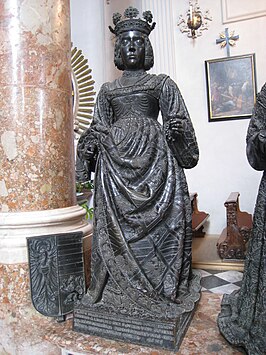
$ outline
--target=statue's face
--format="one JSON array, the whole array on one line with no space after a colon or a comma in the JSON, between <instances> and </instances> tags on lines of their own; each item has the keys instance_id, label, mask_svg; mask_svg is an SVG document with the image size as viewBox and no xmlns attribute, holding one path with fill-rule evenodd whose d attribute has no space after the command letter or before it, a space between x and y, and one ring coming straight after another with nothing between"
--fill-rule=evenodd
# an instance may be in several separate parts
<instances>
[{"instance_id":1,"label":"statue's face","mask_svg":"<svg viewBox=\"0 0 266 355\"><path fill-rule=\"evenodd\" d=\"M125 69L133 70L142 69L144 68L145 52L145 43L144 36L141 32L137 31L129 31L122 34L121 41L121 56Z\"/></svg>"}]
</instances>

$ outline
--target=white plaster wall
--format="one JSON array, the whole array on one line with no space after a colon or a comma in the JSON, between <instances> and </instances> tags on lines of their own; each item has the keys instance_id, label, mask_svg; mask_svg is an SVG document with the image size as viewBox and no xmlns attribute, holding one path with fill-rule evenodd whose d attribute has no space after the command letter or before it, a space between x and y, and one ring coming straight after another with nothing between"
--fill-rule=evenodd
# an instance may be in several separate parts
<instances>
[{"instance_id":1,"label":"white plaster wall","mask_svg":"<svg viewBox=\"0 0 266 355\"><path fill-rule=\"evenodd\" d=\"M265 60L266 56L266 43L265 38L266 16L253 19L222 24L221 0L200 0L199 3L203 11L209 9L213 18L207 31L203 31L203 36L193 40L182 34L176 24L180 14L184 14L188 8L188 1L160 0L167 4L166 9L172 12L172 34L174 42L174 48L169 54L165 51L159 55L169 55L175 58L175 67L167 69L166 73L172 75L180 88L193 121L200 149L200 160L198 166L191 170L186 170L186 174L190 191L198 191L199 208L210 213L209 222L206 231L210 234L220 234L226 223L224 202L232 191L240 191L240 209L253 213L254 206L261 174L253 170L248 164L245 153L245 140L249 119L208 123L205 69L204 64L205 60L225 57L227 51L214 43L226 26L240 36L235 47L231 48L231 56L252 53L256 53L256 68L258 91L266 80ZM122 12L129 4L136 5L142 4L140 0L109 0L109 4L104 0L71 0L72 18L72 38L75 45L81 48L88 57L96 83L95 87L97 91L104 81L108 81L119 75L113 65L113 46L112 37L106 28L112 23L111 14L117 11ZM164 21L164 16L159 15L159 22L154 12L154 21L158 22L154 31L161 31L160 21ZM157 0L155 0L155 11L161 11ZM143 3L149 3L153 6L153 1L142 0ZM239 0L239 6L244 6L243 2ZM151 40L156 37L152 33ZM155 52L159 49L154 47Z\"/></svg>"},{"instance_id":2,"label":"white plaster wall","mask_svg":"<svg viewBox=\"0 0 266 355\"><path fill-rule=\"evenodd\" d=\"M245 151L245 140L249 119L215 122L208 123L206 84L204 61L210 59L226 57L226 50L221 48L215 42L221 32L227 27L240 36L235 47L230 47L231 56L244 54L255 53L256 57L256 67L258 90L266 80L266 69L265 65L266 53L266 44L264 36L264 30L266 26L266 16L243 21L234 22L224 25L222 21L221 2L217 0L201 0L199 3L203 11L209 9L213 18L209 26L209 30L204 31L202 36L194 40L188 38L186 34L182 34L178 27L173 28L173 33L175 40L176 71L177 75L176 80L181 90L191 116L195 128L200 150L200 161L196 168L186 171L187 180L191 191L197 191L199 196L199 208L209 212L210 216L207 230L208 234L220 234L226 223L224 203L231 191L240 191L240 209L253 213L254 206L261 174L250 167L247 161ZM174 22L177 23L178 16L185 13L188 8L187 1L172 1ZM244 4L239 0L239 5Z\"/></svg>"},{"instance_id":3,"label":"white plaster wall","mask_svg":"<svg viewBox=\"0 0 266 355\"><path fill-rule=\"evenodd\" d=\"M104 40L105 36L104 6L106 2L105 0L70 0L71 12L71 38L73 45L82 50L84 55L88 60L89 67L92 69L92 75L95 82L95 91L98 92L106 77L105 64L106 58L105 60L106 53Z\"/></svg>"}]
</instances>

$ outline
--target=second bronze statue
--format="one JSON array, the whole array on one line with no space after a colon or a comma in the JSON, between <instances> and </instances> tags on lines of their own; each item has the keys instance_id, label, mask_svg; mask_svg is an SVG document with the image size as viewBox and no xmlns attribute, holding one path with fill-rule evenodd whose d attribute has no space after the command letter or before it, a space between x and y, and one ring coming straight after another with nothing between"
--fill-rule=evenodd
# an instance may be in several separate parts
<instances>
[{"instance_id":1,"label":"second bronze statue","mask_svg":"<svg viewBox=\"0 0 266 355\"><path fill-rule=\"evenodd\" d=\"M90 286L85 296L77 306L74 313L74 330L135 343L172 349L178 349L200 296L200 277L192 273L191 262L192 229L191 222L191 205L183 168L192 168L197 164L199 154L193 126L178 87L166 74L152 75L145 72L153 66L153 51L148 36L156 24L151 24L153 15L148 11L143 13L143 19L138 18L138 10L131 7L124 12L124 18L119 14L114 14L114 28L112 32L116 35L115 54L115 65L124 72L115 82L103 84L98 96L92 125L81 137L78 145L77 172L79 181L89 179L92 168L95 164L94 224L93 233L91 275ZM157 119L160 110L163 121L162 126Z\"/></svg>"}]
</instances>

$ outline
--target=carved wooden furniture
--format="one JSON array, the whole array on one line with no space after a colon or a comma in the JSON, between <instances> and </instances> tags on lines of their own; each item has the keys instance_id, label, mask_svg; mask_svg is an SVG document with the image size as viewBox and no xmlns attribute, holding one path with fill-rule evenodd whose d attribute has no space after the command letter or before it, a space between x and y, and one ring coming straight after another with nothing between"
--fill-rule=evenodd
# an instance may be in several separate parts
<instances>
[{"instance_id":1,"label":"carved wooden furniture","mask_svg":"<svg viewBox=\"0 0 266 355\"><path fill-rule=\"evenodd\" d=\"M203 230L205 222L206 222L209 216L209 214L205 212L201 211L198 210L197 199L198 194L195 192L191 193L190 192L190 196L192 211L192 226L193 236L196 237L204 237L205 233Z\"/></svg>"},{"instance_id":2,"label":"carved wooden furniture","mask_svg":"<svg viewBox=\"0 0 266 355\"><path fill-rule=\"evenodd\" d=\"M246 244L248 240L251 235L252 229L252 215L246 212L240 211L239 204L239 192L232 192L224 204L226 208L227 223L227 227L223 230L218 240L217 245L217 250L219 255L221 259L244 259L246 250Z\"/></svg>"}]
</instances>

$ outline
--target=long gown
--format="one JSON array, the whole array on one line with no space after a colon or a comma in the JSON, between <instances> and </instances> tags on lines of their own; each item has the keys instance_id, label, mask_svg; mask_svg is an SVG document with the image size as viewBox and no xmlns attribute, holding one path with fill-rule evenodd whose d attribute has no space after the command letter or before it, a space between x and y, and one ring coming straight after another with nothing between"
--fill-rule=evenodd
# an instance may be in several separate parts
<instances>
[{"instance_id":1,"label":"long gown","mask_svg":"<svg viewBox=\"0 0 266 355\"><path fill-rule=\"evenodd\" d=\"M252 237L249 242L248 252L246 258L243 278L241 288L239 292L224 296L222 303L222 308L218 318L218 325L221 332L228 341L233 345L243 347L250 354L259 355L266 354L266 245L265 241L266 237L266 143L262 143L259 136L262 132L266 137L266 83L257 98L257 100L249 126L247 136L247 155L250 165L257 170L264 171L258 193L254 214Z\"/></svg>"},{"instance_id":2,"label":"long gown","mask_svg":"<svg viewBox=\"0 0 266 355\"><path fill-rule=\"evenodd\" d=\"M125 71L120 79L103 85L98 95L93 122L90 128L81 138L78 145L79 176L83 179L88 178L87 174L91 163L86 160L86 152L91 144L96 144L98 151L95 174L94 211L94 226L92 247L91 282L83 303L110 309L121 313L171 318L183 311L191 311L200 296L199 281L195 282L196 277L191 273L191 246L192 240L191 217L191 206L183 168L193 168L197 163L199 153L193 127L183 100L175 83L166 75L153 75L138 71L132 81ZM183 119L184 134L173 140L171 134L170 119L179 116ZM163 125L157 121L159 109L162 115Z\"/></svg>"}]
</instances>

